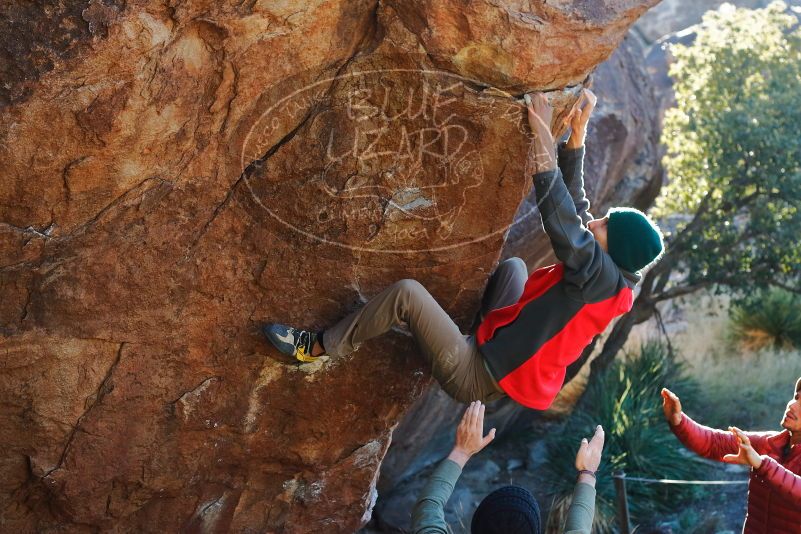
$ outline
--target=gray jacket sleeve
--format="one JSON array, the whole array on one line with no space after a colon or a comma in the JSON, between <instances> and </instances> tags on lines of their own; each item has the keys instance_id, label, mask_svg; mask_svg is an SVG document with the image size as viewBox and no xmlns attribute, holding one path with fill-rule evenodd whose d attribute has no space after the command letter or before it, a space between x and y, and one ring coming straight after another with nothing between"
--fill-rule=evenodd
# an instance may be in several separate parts
<instances>
[{"instance_id":1,"label":"gray jacket sleeve","mask_svg":"<svg viewBox=\"0 0 801 534\"><path fill-rule=\"evenodd\" d=\"M575 204L564 181L561 170L558 168L536 174L533 179L537 202L544 228L551 242L555 255L564 265L564 281L577 288L580 294L578 298L587 302L595 302L610 297L618 283L620 274L610 257L606 254L579 217Z\"/></svg>"},{"instance_id":2,"label":"gray jacket sleeve","mask_svg":"<svg viewBox=\"0 0 801 534\"><path fill-rule=\"evenodd\" d=\"M594 218L589 212L590 202L586 195L583 178L583 162L585 154L585 149L584 145L576 149L570 149L566 147L566 142L560 142L558 145L558 164L563 175L565 183L572 198L578 215L585 225Z\"/></svg>"},{"instance_id":3,"label":"gray jacket sleeve","mask_svg":"<svg viewBox=\"0 0 801 534\"><path fill-rule=\"evenodd\" d=\"M451 495L462 470L456 463L446 458L440 463L432 474L422 492L412 512L412 533L417 534L448 534L448 528L444 516L444 507Z\"/></svg>"},{"instance_id":4,"label":"gray jacket sleeve","mask_svg":"<svg viewBox=\"0 0 801 534\"><path fill-rule=\"evenodd\" d=\"M568 511L564 530L564 534L590 534L594 516L596 491L594 487L588 484L582 483L577 483L574 489L571 504Z\"/></svg>"}]
</instances>

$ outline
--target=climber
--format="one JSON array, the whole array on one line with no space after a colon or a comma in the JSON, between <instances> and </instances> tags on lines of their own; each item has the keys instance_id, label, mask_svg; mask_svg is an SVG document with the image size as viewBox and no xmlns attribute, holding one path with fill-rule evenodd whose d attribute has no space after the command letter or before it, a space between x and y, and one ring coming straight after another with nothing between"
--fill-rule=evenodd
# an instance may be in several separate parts
<instances>
[{"instance_id":1,"label":"climber","mask_svg":"<svg viewBox=\"0 0 801 534\"><path fill-rule=\"evenodd\" d=\"M696 422L683 412L679 397L666 388L662 391L664 413L671 430L685 447L706 458L718 461L751 466L746 517L742 532L746 534L768 533L801 534L801 377L795 383L794 393L787 406L779 425L785 430L778 432L744 432L736 427L729 427L729 432L706 427Z\"/></svg>"},{"instance_id":2,"label":"climber","mask_svg":"<svg viewBox=\"0 0 801 534\"><path fill-rule=\"evenodd\" d=\"M444 508L467 461L492 441L495 435L495 428L482 438L485 406L478 402L472 402L466 410L456 432L455 444L449 456L440 463L430 477L412 512L412 533L417 534L445 534L449 532L444 516ZM483 499L472 516L471 534L538 534L543 531L538 503L527 489L517 486L505 486L494 491ZM590 440L582 439L575 461L577 479L563 532L569 534L590 533L594 514L596 472L599 468L604 441L604 431L599 424Z\"/></svg>"},{"instance_id":3,"label":"climber","mask_svg":"<svg viewBox=\"0 0 801 534\"><path fill-rule=\"evenodd\" d=\"M559 146L559 167L556 163L554 141L550 129L553 110L543 94L526 95L529 124L534 134L529 160L542 221L559 263L538 269L528 276L526 264L518 257L503 261L490 277L472 332L466 336L419 282L409 279L398 281L369 300L365 305L321 333L274 323L263 325L263 333L282 352L306 363L325 353L335 358L355 351L361 343L406 322L432 368L432 374L446 392L460 402L491 401L507 395L524 406L542 410L548 408L563 384L566 368L613 318L632 309L632 288L641 279L638 271L656 260L663 250L662 235L652 222L636 209L614 208L602 219L592 219L583 186L584 137L597 97L585 88L564 122L571 127L570 138Z\"/></svg>"}]
</instances>

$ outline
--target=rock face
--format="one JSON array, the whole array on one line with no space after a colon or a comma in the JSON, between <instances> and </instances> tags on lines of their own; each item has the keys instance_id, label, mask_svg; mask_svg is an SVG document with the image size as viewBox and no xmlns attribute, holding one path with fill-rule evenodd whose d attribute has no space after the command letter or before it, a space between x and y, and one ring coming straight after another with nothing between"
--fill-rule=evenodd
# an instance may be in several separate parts
<instances>
[{"instance_id":1,"label":"rock face","mask_svg":"<svg viewBox=\"0 0 801 534\"><path fill-rule=\"evenodd\" d=\"M598 104L588 127L585 162L585 185L592 203L591 212L600 217L611 205L629 205L644 209L651 205L662 184L663 173L660 163L659 135L660 129L658 100L643 57L644 52L636 36L629 33L614 54L594 71L592 88L598 97ZM393 442L382 465L378 488L380 496L376 510L383 524L390 524L398 515L392 512L406 500L406 487L393 494L397 484L446 455L452 445L453 432L460 416L459 404L448 397L436 384L432 384L427 392L415 402L393 435ZM543 232L533 192L522 203L503 249L503 257L519 256L526 261L530 269L555 261L548 238ZM496 427L500 434L532 419L534 412L524 409L509 399L503 399L488 406L486 427ZM397 528L409 528L408 524L392 524Z\"/></svg>"},{"instance_id":2,"label":"rock face","mask_svg":"<svg viewBox=\"0 0 801 534\"><path fill-rule=\"evenodd\" d=\"M66 7L11 0L0 7L1 84L0 89L0 291L0 400L4 406L0 427L0 523L4 531L233 532L350 532L370 518L379 468L395 425L428 383L428 370L409 336L392 334L370 342L350 357L296 368L264 343L257 328L265 320L324 327L396 279L412 277L421 281L462 327L468 325L519 205L531 188L523 165L528 143L519 92L552 89L558 125L592 67L608 57L633 21L655 1L563 2L533 9L523 2L344 2L76 1Z\"/></svg>"}]
</instances>

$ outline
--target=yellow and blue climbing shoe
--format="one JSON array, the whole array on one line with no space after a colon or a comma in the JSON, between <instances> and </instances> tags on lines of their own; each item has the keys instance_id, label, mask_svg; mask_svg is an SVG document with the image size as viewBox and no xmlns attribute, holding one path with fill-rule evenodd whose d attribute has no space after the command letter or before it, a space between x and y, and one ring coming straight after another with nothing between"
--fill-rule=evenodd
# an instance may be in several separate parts
<instances>
[{"instance_id":1,"label":"yellow and blue climbing shoe","mask_svg":"<svg viewBox=\"0 0 801 534\"><path fill-rule=\"evenodd\" d=\"M315 344L318 334L312 331L296 329L288 326L276 323L267 323L262 327L262 331L269 341L282 353L292 357L301 362L307 363L316 361L318 357L312 355L312 350Z\"/></svg>"}]
</instances>

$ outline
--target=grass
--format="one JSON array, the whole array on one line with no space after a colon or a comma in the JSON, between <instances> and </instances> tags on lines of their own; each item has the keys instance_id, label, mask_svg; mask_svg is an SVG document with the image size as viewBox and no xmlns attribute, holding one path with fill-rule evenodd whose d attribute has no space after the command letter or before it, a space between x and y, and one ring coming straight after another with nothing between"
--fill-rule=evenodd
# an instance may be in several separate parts
<instances>
[{"instance_id":1,"label":"grass","mask_svg":"<svg viewBox=\"0 0 801 534\"><path fill-rule=\"evenodd\" d=\"M801 376L801 351L777 351L765 349L760 351L737 354L714 354L704 359L690 360L688 367L703 387L703 405L697 407L687 403L682 407L692 417L710 426L725 428L730 425L751 430L779 430L779 423L787 402L792 398L796 379Z\"/></svg>"},{"instance_id":2,"label":"grass","mask_svg":"<svg viewBox=\"0 0 801 534\"><path fill-rule=\"evenodd\" d=\"M770 348L777 350L801 349L801 297L781 289L774 288L756 293L756 294L730 307L730 337L733 343L740 346L747 351L757 351Z\"/></svg>"}]
</instances>

